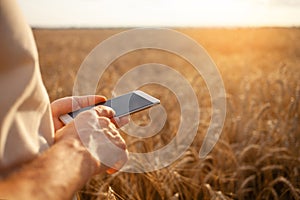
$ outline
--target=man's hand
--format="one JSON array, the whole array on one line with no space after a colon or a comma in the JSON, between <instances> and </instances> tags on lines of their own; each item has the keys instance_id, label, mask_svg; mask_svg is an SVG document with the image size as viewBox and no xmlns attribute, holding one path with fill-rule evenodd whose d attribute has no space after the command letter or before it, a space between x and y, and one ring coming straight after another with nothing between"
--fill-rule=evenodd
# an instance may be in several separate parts
<instances>
[{"instance_id":1,"label":"man's hand","mask_svg":"<svg viewBox=\"0 0 300 200\"><path fill-rule=\"evenodd\" d=\"M88 96L77 96L67 97L56 100L53 102L51 104L52 115L53 119L55 132L59 129L63 127L65 125L61 122L59 118L60 116L79 109L85 107L94 105L101 102L105 102L107 99L103 96L94 95L90 95Z\"/></svg>"},{"instance_id":2,"label":"man's hand","mask_svg":"<svg viewBox=\"0 0 300 200\"><path fill-rule=\"evenodd\" d=\"M67 97L56 100L55 101L51 103L52 116L54 124L54 128L55 132L64 126L63 122L59 119L60 116L81 108L94 105L98 103L104 102L107 100L106 97L98 95L90 95L88 96L77 96ZM114 118L116 117L109 119L117 126L115 127L119 128L128 123L128 117Z\"/></svg>"},{"instance_id":3,"label":"man's hand","mask_svg":"<svg viewBox=\"0 0 300 200\"><path fill-rule=\"evenodd\" d=\"M52 103L53 118L56 132L54 145L31 161L23 165L19 170L0 181L0 198L9 199L71 199L76 191L82 188L85 183L90 179L92 175L103 172L112 173L121 168L127 160L127 152L125 143L118 131L115 122L119 121L118 126L123 125L128 119L123 117L119 120L113 120L114 112L111 108L104 106L98 106L90 110L81 113L70 123L64 126L59 120L59 116L72 111L73 104L79 108L91 105L106 100L103 96L86 96L84 97L69 97L58 100Z\"/></svg>"},{"instance_id":4,"label":"man's hand","mask_svg":"<svg viewBox=\"0 0 300 200\"><path fill-rule=\"evenodd\" d=\"M97 103L106 101L106 98L102 96L85 96L83 97L68 97L54 101L51 105L52 109L52 114L56 133L55 136L55 141L57 142L65 140L76 140L91 153L90 158L95 161L96 168L95 173L99 173L106 171L109 173L113 173L124 165L127 160L127 151L125 142L118 132L117 128L129 122L127 117L118 118L114 118L115 113L111 108L104 106L97 106L94 108L81 113L69 124L65 126L59 119L59 116L84 107L96 104Z\"/></svg>"}]
</instances>

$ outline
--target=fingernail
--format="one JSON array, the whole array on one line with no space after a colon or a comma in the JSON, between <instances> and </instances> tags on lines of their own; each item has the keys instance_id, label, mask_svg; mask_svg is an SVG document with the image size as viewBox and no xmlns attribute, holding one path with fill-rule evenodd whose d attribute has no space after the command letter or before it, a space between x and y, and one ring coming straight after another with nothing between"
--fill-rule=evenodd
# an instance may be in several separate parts
<instances>
[{"instance_id":1,"label":"fingernail","mask_svg":"<svg viewBox=\"0 0 300 200\"><path fill-rule=\"evenodd\" d=\"M110 175L116 173L114 172L118 172L116 171L118 170L111 168L107 170L106 169L106 173Z\"/></svg>"}]
</instances>

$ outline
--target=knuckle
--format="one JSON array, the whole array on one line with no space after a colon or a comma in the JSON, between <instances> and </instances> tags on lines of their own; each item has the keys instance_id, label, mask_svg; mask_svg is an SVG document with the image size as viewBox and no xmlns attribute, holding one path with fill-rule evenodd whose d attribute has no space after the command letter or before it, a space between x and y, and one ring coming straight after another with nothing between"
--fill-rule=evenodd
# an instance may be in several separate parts
<instances>
[{"instance_id":1,"label":"knuckle","mask_svg":"<svg viewBox=\"0 0 300 200\"><path fill-rule=\"evenodd\" d=\"M114 113L113 109L107 106L101 106L102 110L103 110L103 114L107 116L113 116L114 114Z\"/></svg>"},{"instance_id":2,"label":"knuckle","mask_svg":"<svg viewBox=\"0 0 300 200\"><path fill-rule=\"evenodd\" d=\"M110 118L104 117L99 117L98 121L99 119L99 124L102 126L109 127L109 126L111 122L109 119Z\"/></svg>"},{"instance_id":3,"label":"knuckle","mask_svg":"<svg viewBox=\"0 0 300 200\"><path fill-rule=\"evenodd\" d=\"M120 148L124 150L127 148L125 140L124 140L119 134L115 136L115 141L118 143L116 145Z\"/></svg>"},{"instance_id":4,"label":"knuckle","mask_svg":"<svg viewBox=\"0 0 300 200\"><path fill-rule=\"evenodd\" d=\"M119 135L119 132L117 130L113 129L111 129L112 136L113 135Z\"/></svg>"}]
</instances>

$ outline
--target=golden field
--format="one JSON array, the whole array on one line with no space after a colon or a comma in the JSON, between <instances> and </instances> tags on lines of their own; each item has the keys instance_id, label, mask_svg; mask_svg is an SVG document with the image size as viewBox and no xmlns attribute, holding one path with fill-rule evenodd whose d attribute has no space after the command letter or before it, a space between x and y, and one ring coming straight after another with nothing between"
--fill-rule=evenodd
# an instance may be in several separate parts
<instances>
[{"instance_id":1,"label":"golden field","mask_svg":"<svg viewBox=\"0 0 300 200\"><path fill-rule=\"evenodd\" d=\"M205 159L199 159L198 153L210 121L211 114L211 106L210 97L204 81L197 74L189 62L171 53L148 49L135 51L122 56L115 60L101 78L96 93L111 97L111 90L123 74L136 66L146 63L162 63L177 70L192 86L197 96L200 109L200 122L197 134L192 145L188 149L183 156L169 166L160 170L144 173L128 173L120 172L113 175L95 176L77 195L82 199L174 199L300 199L300 88L300 28L262 28L218 29L191 28L177 30L191 37L204 47L216 64L224 82L227 102L227 114L221 137L211 153ZM42 76L51 100L71 95L77 71L84 59L97 44L114 34L124 31L124 29L33 29L38 48ZM175 95L165 87L153 83L140 88L159 98L167 113L167 120L163 128L157 135L145 139L135 138L122 132L130 152L149 152L160 148L168 144L175 135L180 123L180 111L178 102ZM134 122L140 125L146 125L149 121L146 111L133 116Z\"/></svg>"}]
</instances>

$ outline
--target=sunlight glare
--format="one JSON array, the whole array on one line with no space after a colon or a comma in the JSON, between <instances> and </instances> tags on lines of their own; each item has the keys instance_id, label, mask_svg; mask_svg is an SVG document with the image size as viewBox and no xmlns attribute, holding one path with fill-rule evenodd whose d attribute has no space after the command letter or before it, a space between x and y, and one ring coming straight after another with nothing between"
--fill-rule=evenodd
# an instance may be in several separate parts
<instances>
[{"instance_id":1,"label":"sunlight glare","mask_svg":"<svg viewBox=\"0 0 300 200\"><path fill-rule=\"evenodd\" d=\"M270 26L277 25L281 26L300 25L300 11L299 13L300 4L295 0L287 0L283 1L277 0L202 0L176 0L170 1L154 0L150 1L130 0L125 1L117 0L104 1L92 0L85 1L79 0L54 0L50 1L46 0L18 0L30 24L39 26L62 27L70 26L77 27L122 27L131 26L135 27L160 26L208 26L210 27L219 26L223 27L228 26Z\"/></svg>"}]
</instances>

